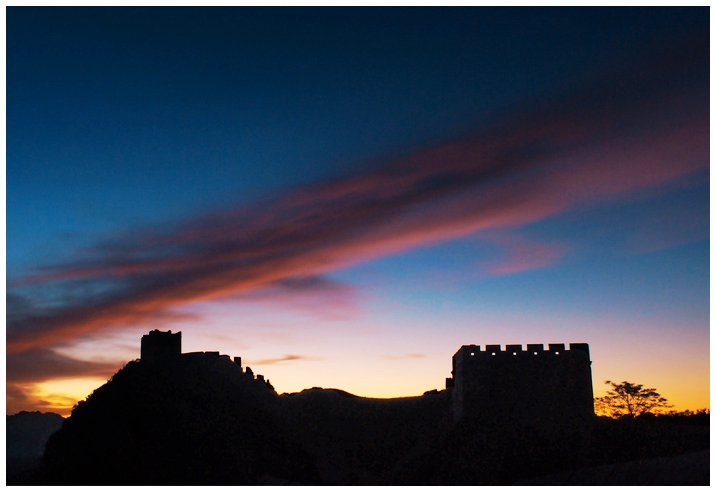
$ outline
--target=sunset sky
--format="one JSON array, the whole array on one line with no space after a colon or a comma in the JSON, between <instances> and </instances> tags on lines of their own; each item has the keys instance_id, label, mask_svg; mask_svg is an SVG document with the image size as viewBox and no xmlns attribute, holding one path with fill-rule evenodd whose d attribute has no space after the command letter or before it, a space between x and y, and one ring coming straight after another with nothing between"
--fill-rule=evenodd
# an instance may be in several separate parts
<instances>
[{"instance_id":1,"label":"sunset sky","mask_svg":"<svg viewBox=\"0 0 716 492\"><path fill-rule=\"evenodd\" d=\"M679 410L709 407L709 7L697 8L562 8L360 9L6 8L6 266L7 270L6 413L29 409L65 414L127 362L139 358L140 336L153 329L182 331L184 352L220 350L269 378L279 394L321 385L373 397L413 396L444 387L454 353L464 344L590 343L595 397L606 391L605 379L653 386Z\"/></svg>"}]
</instances>

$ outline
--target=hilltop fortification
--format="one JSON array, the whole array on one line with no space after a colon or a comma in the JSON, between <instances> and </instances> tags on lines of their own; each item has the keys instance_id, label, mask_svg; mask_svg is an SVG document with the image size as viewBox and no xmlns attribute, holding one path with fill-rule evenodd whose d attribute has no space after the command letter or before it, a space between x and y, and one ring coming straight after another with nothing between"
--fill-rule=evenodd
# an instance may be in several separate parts
<instances>
[{"instance_id":1,"label":"hilltop fortification","mask_svg":"<svg viewBox=\"0 0 716 492\"><path fill-rule=\"evenodd\" d=\"M182 339L181 332L172 333L170 329L167 333L157 330L153 330L147 334L142 336L141 341L140 360L147 363L159 365L171 366L179 361L183 361L208 364L213 364L217 359L222 358L228 360L232 359L228 355L223 355L218 351L211 351L182 353ZM266 384L270 389L274 389L269 380L260 374L255 375L250 367L246 367L245 372L242 366L242 361L241 357L237 356L232 360L244 374Z\"/></svg>"}]
</instances>

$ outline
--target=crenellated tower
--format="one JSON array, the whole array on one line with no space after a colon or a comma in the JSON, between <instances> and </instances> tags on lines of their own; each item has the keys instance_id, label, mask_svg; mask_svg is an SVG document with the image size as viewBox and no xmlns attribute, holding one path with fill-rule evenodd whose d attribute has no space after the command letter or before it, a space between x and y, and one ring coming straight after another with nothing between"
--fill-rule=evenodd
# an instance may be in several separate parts
<instances>
[{"instance_id":1,"label":"crenellated tower","mask_svg":"<svg viewBox=\"0 0 716 492\"><path fill-rule=\"evenodd\" d=\"M477 345L463 345L453 356L453 378L448 380L448 386L452 386L452 402L454 421L464 418L490 418L500 415L524 422L550 422L589 418L594 415L592 378L589 345L585 343L571 343L568 350L564 344L550 344L545 351L543 344L528 344L525 349L520 345L507 345L503 351L500 345L486 345L484 351Z\"/></svg>"}]
</instances>

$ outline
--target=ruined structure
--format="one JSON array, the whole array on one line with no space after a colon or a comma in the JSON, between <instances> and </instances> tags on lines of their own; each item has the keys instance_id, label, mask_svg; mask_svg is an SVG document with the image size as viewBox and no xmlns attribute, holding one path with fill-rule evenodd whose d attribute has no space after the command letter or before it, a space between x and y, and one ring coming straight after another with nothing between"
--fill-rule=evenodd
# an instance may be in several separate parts
<instances>
[{"instance_id":1,"label":"ruined structure","mask_svg":"<svg viewBox=\"0 0 716 492\"><path fill-rule=\"evenodd\" d=\"M168 332L162 332L158 330L154 330L141 337L141 360L153 362L169 362L173 360L178 360L181 354L181 332L173 334L170 329Z\"/></svg>"},{"instance_id":2,"label":"ruined structure","mask_svg":"<svg viewBox=\"0 0 716 492\"><path fill-rule=\"evenodd\" d=\"M226 355L221 355L219 351L194 352L184 353L181 352L181 332L172 334L171 330L164 332L157 330L153 330L141 337L141 350L140 360L152 363L167 365L180 361L190 362L188 361L198 362L202 364L213 364L218 358L223 357L230 358ZM251 368L247 367L245 373L242 367L242 361L241 357L237 356L233 358L233 362L238 366L240 371L249 377L263 383L268 387L273 390L270 380L265 379L263 375L256 375L255 377Z\"/></svg>"},{"instance_id":3,"label":"ruined structure","mask_svg":"<svg viewBox=\"0 0 716 492\"><path fill-rule=\"evenodd\" d=\"M521 345L507 345L503 351L500 345L487 345L483 351L478 345L463 345L453 356L453 378L447 378L446 387L451 388L453 415L455 422L464 418L479 418L492 419L499 416L522 422L548 422L581 420L594 415L591 364L588 343L572 343L567 351L564 344L550 344L546 351L542 344L528 344L525 351Z\"/></svg>"}]
</instances>

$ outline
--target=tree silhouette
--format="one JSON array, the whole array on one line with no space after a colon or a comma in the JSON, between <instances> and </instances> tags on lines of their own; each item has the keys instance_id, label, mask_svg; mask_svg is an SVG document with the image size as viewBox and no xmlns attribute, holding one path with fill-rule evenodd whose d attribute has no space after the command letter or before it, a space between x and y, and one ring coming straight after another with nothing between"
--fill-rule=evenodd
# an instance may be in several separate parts
<instances>
[{"instance_id":1,"label":"tree silhouette","mask_svg":"<svg viewBox=\"0 0 716 492\"><path fill-rule=\"evenodd\" d=\"M609 384L613 387L605 396L601 397L595 398L595 408L598 414L605 415L614 418L626 417L631 418L650 413L654 413L660 409L672 407L668 402L666 398L662 397L654 388L643 388L643 384L636 384L625 381L617 383L607 380L604 384Z\"/></svg>"}]
</instances>

